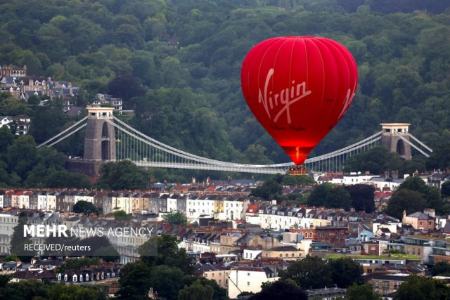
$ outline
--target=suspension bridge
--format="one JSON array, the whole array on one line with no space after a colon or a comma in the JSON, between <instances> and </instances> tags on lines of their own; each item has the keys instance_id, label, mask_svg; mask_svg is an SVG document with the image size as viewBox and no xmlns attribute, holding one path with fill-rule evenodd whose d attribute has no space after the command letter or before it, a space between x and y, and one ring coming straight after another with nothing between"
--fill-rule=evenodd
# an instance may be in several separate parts
<instances>
[{"instance_id":1,"label":"suspension bridge","mask_svg":"<svg viewBox=\"0 0 450 300\"><path fill-rule=\"evenodd\" d=\"M294 163L264 164L247 164L231 162L227 162L200 156L184 151L163 143L139 131L113 115L113 108L107 107L87 106L88 115L36 147L51 147L57 144L83 129L85 130L84 149L83 161L95 163L128 160L141 167L154 168L166 168L236 172L260 174L284 174L294 167ZM336 172L342 170L346 160L379 145L385 145L391 152L396 152L405 159L411 159L412 148L426 157L430 156L432 149L408 132L410 123L382 123L382 130L357 142L337 150L310 158L305 161L305 165L308 170L320 172L329 171Z\"/></svg>"}]
</instances>

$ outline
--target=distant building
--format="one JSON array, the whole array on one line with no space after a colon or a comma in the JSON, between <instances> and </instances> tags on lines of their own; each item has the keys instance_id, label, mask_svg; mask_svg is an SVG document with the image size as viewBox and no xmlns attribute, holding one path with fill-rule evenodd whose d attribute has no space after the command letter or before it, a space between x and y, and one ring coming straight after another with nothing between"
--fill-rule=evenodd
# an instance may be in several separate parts
<instances>
[{"instance_id":1,"label":"distant building","mask_svg":"<svg viewBox=\"0 0 450 300\"><path fill-rule=\"evenodd\" d=\"M328 288L327 287L320 289L316 289L306 290L307 295L309 300L328 300L341 299L345 299L346 293L346 289L338 288L339 287Z\"/></svg>"},{"instance_id":2,"label":"distant building","mask_svg":"<svg viewBox=\"0 0 450 300\"><path fill-rule=\"evenodd\" d=\"M335 247L342 247L345 245L345 241L348 235L348 227L342 227L324 226L326 227L307 228L303 228L296 230L301 233L302 233L305 238L324 243L331 245Z\"/></svg>"},{"instance_id":3,"label":"distant building","mask_svg":"<svg viewBox=\"0 0 450 300\"><path fill-rule=\"evenodd\" d=\"M371 274L367 274L366 281L373 287L374 291L383 297L388 297L395 293L398 289L400 285L408 279L409 274L397 273L399 274L386 274L382 273L380 274L375 273Z\"/></svg>"},{"instance_id":4,"label":"distant building","mask_svg":"<svg viewBox=\"0 0 450 300\"><path fill-rule=\"evenodd\" d=\"M12 214L6 213L0 213L0 255L9 255L11 251L11 240L13 235L14 229L15 225L16 227L18 223L18 216Z\"/></svg>"},{"instance_id":5,"label":"distant building","mask_svg":"<svg viewBox=\"0 0 450 300\"><path fill-rule=\"evenodd\" d=\"M68 111L75 104L73 99L79 95L80 87L74 86L71 82L61 81L55 81L48 77L27 76L26 67L22 68L19 68L11 66L0 66L0 91L8 93L14 97L21 100L26 101L32 96L47 97L51 100L56 99L63 99L64 111ZM45 105L46 102L42 101L40 105Z\"/></svg>"},{"instance_id":6,"label":"distant building","mask_svg":"<svg viewBox=\"0 0 450 300\"><path fill-rule=\"evenodd\" d=\"M267 267L238 267L238 268L230 270L228 277L228 297L231 299L236 299L238 295L244 292L257 293L262 290L262 284L268 282L273 282L279 279L278 275L271 269Z\"/></svg>"},{"instance_id":7,"label":"distant building","mask_svg":"<svg viewBox=\"0 0 450 300\"><path fill-rule=\"evenodd\" d=\"M267 250L263 250L262 253L262 257L265 258L276 258L284 260L288 260L294 261L305 255L302 255L302 251L301 251L293 246L278 246Z\"/></svg>"},{"instance_id":8,"label":"distant building","mask_svg":"<svg viewBox=\"0 0 450 300\"><path fill-rule=\"evenodd\" d=\"M4 66L0 66L0 78L3 77L18 77L16 78L22 77L26 77L27 75L27 68L25 64L23 67L19 67L12 65L2 65Z\"/></svg>"},{"instance_id":9,"label":"distant building","mask_svg":"<svg viewBox=\"0 0 450 300\"><path fill-rule=\"evenodd\" d=\"M29 116L23 115L19 115L21 116L0 116L0 128L4 127L4 126L8 128L11 132L12 133L16 135L27 135L29 132L31 122L31 118Z\"/></svg>"},{"instance_id":10,"label":"distant building","mask_svg":"<svg viewBox=\"0 0 450 300\"><path fill-rule=\"evenodd\" d=\"M117 111L120 113L123 109L123 100L120 98L113 97L112 95L107 94L97 93L95 98L94 100L94 104L107 105L112 107Z\"/></svg>"},{"instance_id":11,"label":"distant building","mask_svg":"<svg viewBox=\"0 0 450 300\"><path fill-rule=\"evenodd\" d=\"M405 225L411 225L414 229L419 230L424 230L426 231L435 230L435 221L434 210L432 211L428 211L428 214L423 212L417 212L407 215L405 210L403 213L402 223Z\"/></svg>"}]
</instances>

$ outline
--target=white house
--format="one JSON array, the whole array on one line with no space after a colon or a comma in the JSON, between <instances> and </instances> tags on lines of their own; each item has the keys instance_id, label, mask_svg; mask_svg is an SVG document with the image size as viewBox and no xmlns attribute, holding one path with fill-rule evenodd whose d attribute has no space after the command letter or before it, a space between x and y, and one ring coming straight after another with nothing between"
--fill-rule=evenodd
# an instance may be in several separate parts
<instances>
[{"instance_id":1,"label":"white house","mask_svg":"<svg viewBox=\"0 0 450 300\"><path fill-rule=\"evenodd\" d=\"M217 200L212 200L205 198L198 199L200 198L192 199L188 198L186 201L186 215L189 221L193 221L198 220L198 218L202 215L204 215L213 216L215 212L215 201L219 201ZM175 204L175 208L176 210L176 206Z\"/></svg>"},{"instance_id":2,"label":"white house","mask_svg":"<svg viewBox=\"0 0 450 300\"><path fill-rule=\"evenodd\" d=\"M372 175L368 175L352 174L350 175L345 175L341 177L336 178L332 178L330 182L334 184L347 185L366 184L367 184L376 176Z\"/></svg>"},{"instance_id":3,"label":"white house","mask_svg":"<svg viewBox=\"0 0 450 300\"><path fill-rule=\"evenodd\" d=\"M231 270L229 271L228 284L228 297L231 299L236 299L238 295L244 292L257 293L262 290L262 284L266 282L273 282L279 279L276 275L270 268L250 267L240 267L240 268Z\"/></svg>"},{"instance_id":4,"label":"white house","mask_svg":"<svg viewBox=\"0 0 450 300\"><path fill-rule=\"evenodd\" d=\"M170 195L167 199L167 212L175 212L179 209L177 209L177 205L178 199L176 198L171 198Z\"/></svg>"},{"instance_id":5,"label":"white house","mask_svg":"<svg viewBox=\"0 0 450 300\"><path fill-rule=\"evenodd\" d=\"M74 195L74 204L75 204L80 201L85 201L93 204L94 202L94 195L92 194L78 194Z\"/></svg>"},{"instance_id":6,"label":"white house","mask_svg":"<svg viewBox=\"0 0 450 300\"><path fill-rule=\"evenodd\" d=\"M56 209L56 195L54 194L38 194L37 197L37 203L36 208L39 210L51 211L55 211Z\"/></svg>"},{"instance_id":7,"label":"white house","mask_svg":"<svg viewBox=\"0 0 450 300\"><path fill-rule=\"evenodd\" d=\"M24 209L29 209L30 207L30 194L32 193L26 192L20 192L13 194L11 197L12 207L14 207Z\"/></svg>"},{"instance_id":8,"label":"white house","mask_svg":"<svg viewBox=\"0 0 450 300\"><path fill-rule=\"evenodd\" d=\"M0 127L1 129L4 125L5 126L9 129L11 129L11 126L13 122L14 122L12 118L8 116L2 116L4 117L0 117Z\"/></svg>"},{"instance_id":9,"label":"white house","mask_svg":"<svg viewBox=\"0 0 450 300\"><path fill-rule=\"evenodd\" d=\"M0 255L9 255L11 250L11 239L14 231L14 227L17 226L18 222L18 216L13 215L5 213L1 213L0 216Z\"/></svg>"},{"instance_id":10,"label":"white house","mask_svg":"<svg viewBox=\"0 0 450 300\"><path fill-rule=\"evenodd\" d=\"M242 258L246 260L254 260L259 256L261 255L262 251L263 250L255 249L244 249L243 252Z\"/></svg>"},{"instance_id":11,"label":"white house","mask_svg":"<svg viewBox=\"0 0 450 300\"><path fill-rule=\"evenodd\" d=\"M239 220L244 219L244 217L247 205L248 204L246 200L224 200L223 207L226 221L227 220Z\"/></svg>"}]
</instances>

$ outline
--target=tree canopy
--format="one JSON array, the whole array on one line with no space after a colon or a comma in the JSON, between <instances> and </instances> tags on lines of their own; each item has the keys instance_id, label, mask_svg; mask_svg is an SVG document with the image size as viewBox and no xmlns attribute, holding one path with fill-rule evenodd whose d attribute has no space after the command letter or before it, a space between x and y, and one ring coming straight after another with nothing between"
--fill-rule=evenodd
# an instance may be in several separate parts
<instances>
[{"instance_id":1,"label":"tree canopy","mask_svg":"<svg viewBox=\"0 0 450 300\"><path fill-rule=\"evenodd\" d=\"M379 300L382 298L374 292L372 286L368 284L364 284L360 285L354 284L347 289L346 298L344 299L353 300Z\"/></svg>"},{"instance_id":2,"label":"tree canopy","mask_svg":"<svg viewBox=\"0 0 450 300\"><path fill-rule=\"evenodd\" d=\"M92 213L97 214L99 212L97 207L91 203L86 201L79 201L73 205L73 212L77 213L81 213L86 214L88 215Z\"/></svg>"},{"instance_id":3,"label":"tree canopy","mask_svg":"<svg viewBox=\"0 0 450 300\"><path fill-rule=\"evenodd\" d=\"M97 184L99 187L104 188L115 190L128 189L143 189L147 187L149 183L149 174L144 170L138 167L130 161L120 161L118 162L110 162L103 165L100 170L100 177Z\"/></svg>"},{"instance_id":4,"label":"tree canopy","mask_svg":"<svg viewBox=\"0 0 450 300\"><path fill-rule=\"evenodd\" d=\"M329 183L325 183L315 187L312 191L308 198L308 204L315 206L322 206L332 208L343 208L347 210L351 207L352 203L351 195L345 187L341 186L334 185Z\"/></svg>"},{"instance_id":5,"label":"tree canopy","mask_svg":"<svg viewBox=\"0 0 450 300\"><path fill-rule=\"evenodd\" d=\"M448 7L440 0L364 1L360 0L226 1L161 0L157 1L71 1L19 0L0 4L1 29L0 64L27 65L29 74L73 82L87 91L86 98L90 101L95 93L104 92L123 98L125 107L137 111L131 123L145 133L161 141L196 154L219 159L258 163L287 161L287 157L256 121L245 104L239 87L241 62L252 45L268 37L288 35L319 35L333 38L347 46L357 61L359 68L359 88L355 100L348 113L317 148L315 154L328 152L366 137L378 130L380 122L410 122L415 135L435 149L428 168L449 167L448 145L450 107L447 100L449 96L449 42ZM7 97L0 97L0 111L7 116L30 112L35 126L31 131L37 142L49 137L68 122L62 115L37 107L34 98L30 102L36 109ZM376 164L367 163L365 168L374 172L381 171Z\"/></svg>"},{"instance_id":6,"label":"tree canopy","mask_svg":"<svg viewBox=\"0 0 450 300\"><path fill-rule=\"evenodd\" d=\"M262 291L250 297L249 300L261 300L282 299L303 300L307 300L308 298L304 290L298 287L298 285L294 281L287 279L289 280L279 280L272 283L269 283L263 286Z\"/></svg>"},{"instance_id":7,"label":"tree canopy","mask_svg":"<svg viewBox=\"0 0 450 300\"><path fill-rule=\"evenodd\" d=\"M91 186L89 178L83 174L70 172L65 170L65 158L63 154L58 152L54 149L45 147L37 149L36 144L32 136L27 135L14 138L6 127L2 127L0 131L0 186L10 186L45 187L56 188L60 187L71 188L86 188Z\"/></svg>"},{"instance_id":8,"label":"tree canopy","mask_svg":"<svg viewBox=\"0 0 450 300\"><path fill-rule=\"evenodd\" d=\"M421 211L425 208L434 208L439 213L447 211L448 207L444 206L440 193L436 188L428 186L420 177L412 177L408 177L398 188L393 194L389 201L386 211L388 214L401 219L404 210L409 214L417 211Z\"/></svg>"},{"instance_id":9,"label":"tree canopy","mask_svg":"<svg viewBox=\"0 0 450 300\"><path fill-rule=\"evenodd\" d=\"M370 213L375 210L374 195L375 187L365 184L357 184L355 185L351 185L346 187L346 189L349 193L352 201L352 206L355 210L360 211L364 211Z\"/></svg>"},{"instance_id":10,"label":"tree canopy","mask_svg":"<svg viewBox=\"0 0 450 300\"><path fill-rule=\"evenodd\" d=\"M410 276L407 281L401 284L396 293L393 300L405 300L414 299L418 300L437 299L448 299L450 296L450 288L440 281L434 280L430 278L414 276Z\"/></svg>"},{"instance_id":11,"label":"tree canopy","mask_svg":"<svg viewBox=\"0 0 450 300\"><path fill-rule=\"evenodd\" d=\"M308 256L302 260L299 260L289 265L286 271L281 274L282 279L287 279L292 280L299 286L304 289L314 289L328 287L335 285L342 288L346 288L354 284L358 284L362 283L362 268L352 260L347 258L343 258L326 261L314 256Z\"/></svg>"},{"instance_id":12,"label":"tree canopy","mask_svg":"<svg viewBox=\"0 0 450 300\"><path fill-rule=\"evenodd\" d=\"M186 225L187 223L187 219L186 215L180 212L171 212L173 213L169 213L163 216L164 220L173 225Z\"/></svg>"}]
</instances>

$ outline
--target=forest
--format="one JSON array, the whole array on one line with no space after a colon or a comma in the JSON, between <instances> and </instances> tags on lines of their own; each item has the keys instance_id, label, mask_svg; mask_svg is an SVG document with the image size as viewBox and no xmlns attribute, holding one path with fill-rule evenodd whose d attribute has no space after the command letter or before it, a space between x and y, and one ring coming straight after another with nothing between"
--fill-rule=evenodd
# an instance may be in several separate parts
<instances>
[{"instance_id":1,"label":"forest","mask_svg":"<svg viewBox=\"0 0 450 300\"><path fill-rule=\"evenodd\" d=\"M18 0L0 2L0 64L27 65L29 74L74 82L85 89L79 104L86 104L97 92L105 92L124 99L125 108L137 111L130 123L145 133L167 144L200 155L218 159L257 163L284 162L288 159L257 122L246 105L240 89L240 67L245 54L256 43L271 36L292 35L318 35L333 38L347 46L357 60L359 71L359 87L354 103L345 117L314 151L318 155L359 140L379 130L379 122L410 122L412 133L432 147L438 147L450 138L450 18L449 1L387 0L129 0ZM6 97L0 97L1 114L31 113L35 125L32 132L37 144L58 132L72 120L55 112L38 111ZM75 155L82 148L74 148Z\"/></svg>"}]
</instances>

